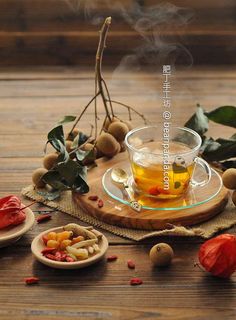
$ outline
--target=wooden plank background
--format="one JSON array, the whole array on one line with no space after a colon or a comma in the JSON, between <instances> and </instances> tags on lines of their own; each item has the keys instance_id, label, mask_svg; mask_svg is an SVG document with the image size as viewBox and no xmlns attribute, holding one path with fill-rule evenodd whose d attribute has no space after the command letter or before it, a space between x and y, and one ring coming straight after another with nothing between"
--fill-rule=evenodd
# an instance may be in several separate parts
<instances>
[{"instance_id":1,"label":"wooden plank background","mask_svg":"<svg viewBox=\"0 0 236 320\"><path fill-rule=\"evenodd\" d=\"M144 40L135 29L134 25L141 16L140 11L144 16L147 9L162 2L155 0L140 1L136 0L103 1L67 0L0 0L0 65L81 65L88 65L93 63L98 39L98 31L102 18L108 15L113 16L113 22L109 37L106 60L106 64L117 64L124 55L132 53L135 48L144 45ZM200 0L196 1L182 0L172 0L171 3L179 7L188 7L193 13L193 17L189 22L176 25L172 22L168 24L160 24L161 38L164 43L184 43L193 56L194 63L228 63L236 63L235 53L236 45L236 2L232 0ZM133 25L129 24L122 13L125 11L133 20Z\"/></svg>"}]
</instances>

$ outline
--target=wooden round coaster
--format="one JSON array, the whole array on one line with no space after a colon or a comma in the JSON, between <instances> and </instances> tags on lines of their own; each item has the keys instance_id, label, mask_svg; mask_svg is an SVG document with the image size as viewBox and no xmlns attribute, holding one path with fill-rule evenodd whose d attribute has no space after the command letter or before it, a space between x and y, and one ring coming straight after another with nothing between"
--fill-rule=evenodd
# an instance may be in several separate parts
<instances>
[{"instance_id":1,"label":"wooden round coaster","mask_svg":"<svg viewBox=\"0 0 236 320\"><path fill-rule=\"evenodd\" d=\"M218 195L208 202L195 207L181 210L176 210L154 211L142 209L140 213L133 210L128 206L113 199L103 190L102 183L102 177L106 170L111 167L128 160L127 153L121 153L112 160L100 159L98 161L98 166L90 170L88 174L88 181L90 188L89 194L79 196L76 194L72 195L74 200L85 212L94 217L109 224L129 228L149 230L154 230L165 229L170 224L188 226L196 224L210 219L222 211L226 206L228 199L228 191L226 188L222 188ZM98 202L87 199L91 195L96 195L100 197L104 204L102 208L98 208Z\"/></svg>"}]
</instances>

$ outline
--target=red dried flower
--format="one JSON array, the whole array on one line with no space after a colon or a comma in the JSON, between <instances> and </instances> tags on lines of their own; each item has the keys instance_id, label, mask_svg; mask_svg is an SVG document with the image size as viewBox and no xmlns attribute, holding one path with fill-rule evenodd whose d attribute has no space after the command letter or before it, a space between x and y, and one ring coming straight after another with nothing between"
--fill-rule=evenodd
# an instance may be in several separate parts
<instances>
[{"instance_id":1,"label":"red dried flower","mask_svg":"<svg viewBox=\"0 0 236 320\"><path fill-rule=\"evenodd\" d=\"M236 270L236 236L229 234L222 234L205 242L200 248L199 253L199 260L201 264L207 271L211 273L215 276L226 278L230 277L232 273Z\"/></svg>"}]
</instances>

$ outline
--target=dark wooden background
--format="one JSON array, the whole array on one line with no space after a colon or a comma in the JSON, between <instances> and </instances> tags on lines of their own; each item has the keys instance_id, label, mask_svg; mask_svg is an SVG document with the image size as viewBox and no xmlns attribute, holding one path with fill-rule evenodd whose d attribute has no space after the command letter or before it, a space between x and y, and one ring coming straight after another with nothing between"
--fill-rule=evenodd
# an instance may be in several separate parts
<instances>
[{"instance_id":1,"label":"dark wooden background","mask_svg":"<svg viewBox=\"0 0 236 320\"><path fill-rule=\"evenodd\" d=\"M144 40L134 28L134 25L130 25L124 17L123 10L135 21L141 16L136 12L145 12L149 6L161 4L159 0L118 0L111 1L83 0L0 0L0 66L33 65L88 65L93 62L98 38L98 31L102 17L109 15L113 16L113 22L109 37L106 60L106 64L117 64L124 55L129 54L136 48L144 44ZM166 43L183 43L190 51L196 64L230 64L236 62L235 50L236 46L236 0L171 0L170 2L179 7L187 7L192 10L193 16L189 22L181 24L160 25L162 40Z\"/></svg>"}]
</instances>

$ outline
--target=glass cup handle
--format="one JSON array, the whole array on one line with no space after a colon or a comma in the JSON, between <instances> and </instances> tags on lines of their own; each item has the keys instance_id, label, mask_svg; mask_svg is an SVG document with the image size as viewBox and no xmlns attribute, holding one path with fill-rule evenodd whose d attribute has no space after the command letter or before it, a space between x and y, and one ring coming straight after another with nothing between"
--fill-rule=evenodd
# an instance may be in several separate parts
<instances>
[{"instance_id":1,"label":"glass cup handle","mask_svg":"<svg viewBox=\"0 0 236 320\"><path fill-rule=\"evenodd\" d=\"M193 177L191 180L191 185L194 187L198 186L202 186L207 185L211 178L211 169L208 163L204 160L202 158L196 157L194 160L195 163L203 168L206 173L207 177L205 180L197 182Z\"/></svg>"}]
</instances>

